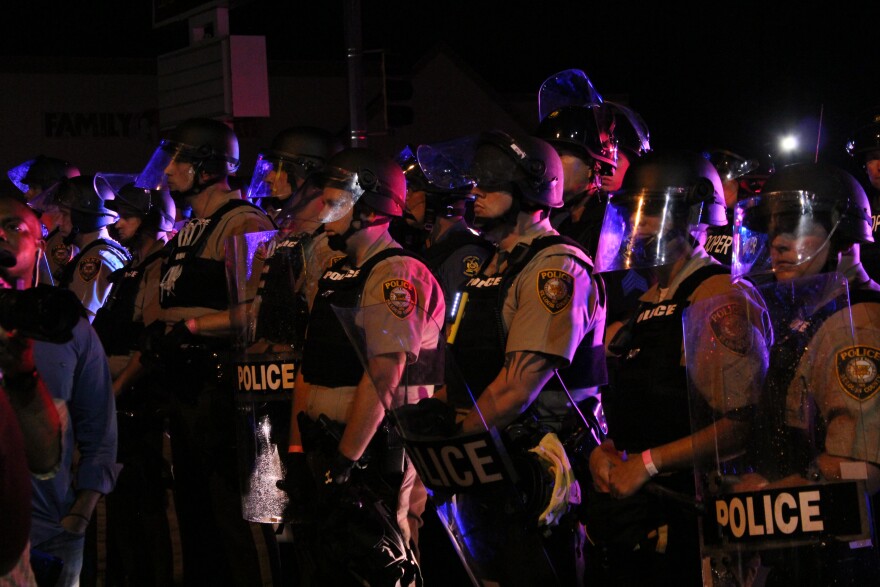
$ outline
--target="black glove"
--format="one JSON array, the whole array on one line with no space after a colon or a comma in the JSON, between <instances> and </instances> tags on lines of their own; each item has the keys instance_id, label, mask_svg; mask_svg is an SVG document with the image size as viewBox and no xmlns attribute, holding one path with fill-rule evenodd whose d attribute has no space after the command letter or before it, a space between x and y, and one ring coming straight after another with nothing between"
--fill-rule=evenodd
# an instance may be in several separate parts
<instances>
[{"instance_id":1,"label":"black glove","mask_svg":"<svg viewBox=\"0 0 880 587\"><path fill-rule=\"evenodd\" d=\"M284 456L285 476L276 482L277 487L287 493L289 500L285 518L294 523L308 521L308 515L314 504L315 490L315 485L311 470L308 463L306 455L301 453L288 453Z\"/></svg>"},{"instance_id":2,"label":"black glove","mask_svg":"<svg viewBox=\"0 0 880 587\"><path fill-rule=\"evenodd\" d=\"M164 322L156 320L145 328L140 338L139 345L142 353L141 362L148 367L167 367L180 357L180 350L193 342L195 337L189 330L183 320L179 321L166 334Z\"/></svg>"},{"instance_id":3,"label":"black glove","mask_svg":"<svg viewBox=\"0 0 880 587\"><path fill-rule=\"evenodd\" d=\"M356 462L344 456L338 449L325 473L324 484L343 485L347 484L350 478L352 470Z\"/></svg>"}]
</instances>

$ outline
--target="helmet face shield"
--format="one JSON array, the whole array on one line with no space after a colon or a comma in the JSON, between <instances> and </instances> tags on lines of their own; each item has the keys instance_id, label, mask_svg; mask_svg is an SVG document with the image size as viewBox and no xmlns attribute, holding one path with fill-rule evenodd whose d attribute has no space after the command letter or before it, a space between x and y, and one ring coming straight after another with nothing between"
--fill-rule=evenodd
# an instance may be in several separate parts
<instances>
[{"instance_id":1,"label":"helmet face shield","mask_svg":"<svg viewBox=\"0 0 880 587\"><path fill-rule=\"evenodd\" d=\"M734 232L732 274L734 280L747 276L755 278L773 276L779 280L802 276L816 263L823 266L829 250L830 239L840 224L841 216L828 202L807 191L780 191L758 195L738 202L734 214Z\"/></svg>"},{"instance_id":2,"label":"helmet face shield","mask_svg":"<svg viewBox=\"0 0 880 587\"><path fill-rule=\"evenodd\" d=\"M688 190L684 188L670 188L663 192L644 192L636 194L616 194L611 197L606 210L596 257L596 268L598 272L656 267L672 264L689 252L691 234L699 229L700 205L688 205L685 201Z\"/></svg>"},{"instance_id":3,"label":"helmet face shield","mask_svg":"<svg viewBox=\"0 0 880 587\"><path fill-rule=\"evenodd\" d=\"M553 112L567 106L591 107L602 104L603 100L585 73L578 69L569 69L557 73L545 79L539 90L538 97L539 121L543 120Z\"/></svg>"},{"instance_id":4,"label":"helmet face shield","mask_svg":"<svg viewBox=\"0 0 880 587\"><path fill-rule=\"evenodd\" d=\"M143 170L138 176L136 186L151 190L168 188L165 170L170 163L188 163L195 166L199 163L207 161L214 161L218 159L208 147L197 147L166 139L161 141ZM238 161L231 161L223 158L226 174L233 174L238 168Z\"/></svg>"},{"instance_id":5,"label":"helmet face shield","mask_svg":"<svg viewBox=\"0 0 880 587\"><path fill-rule=\"evenodd\" d=\"M259 154L254 169L250 185L247 192L247 198L252 200L271 197L282 198L288 198L297 188L297 178L304 180L317 168L317 162L304 158L293 160L271 151Z\"/></svg>"},{"instance_id":6,"label":"helmet face shield","mask_svg":"<svg viewBox=\"0 0 880 587\"><path fill-rule=\"evenodd\" d=\"M355 204L366 191L362 183L367 187L371 185L375 186L376 178L368 172L359 177L359 173L353 173L343 169L334 167L325 167L324 173L323 208L317 219L319 223L330 223L340 219L353 209Z\"/></svg>"}]
</instances>

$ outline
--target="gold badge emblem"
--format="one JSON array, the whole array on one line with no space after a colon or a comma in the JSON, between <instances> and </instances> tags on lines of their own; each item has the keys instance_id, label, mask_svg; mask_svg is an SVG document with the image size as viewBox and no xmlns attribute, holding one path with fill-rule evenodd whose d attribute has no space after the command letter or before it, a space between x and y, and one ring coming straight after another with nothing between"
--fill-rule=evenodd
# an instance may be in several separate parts
<instances>
[{"instance_id":1,"label":"gold badge emblem","mask_svg":"<svg viewBox=\"0 0 880 587\"><path fill-rule=\"evenodd\" d=\"M387 306L392 313L399 318L403 319L412 313L417 304L417 293L413 285L408 281L401 279L387 280L383 285L383 296Z\"/></svg>"},{"instance_id":2,"label":"gold badge emblem","mask_svg":"<svg viewBox=\"0 0 880 587\"><path fill-rule=\"evenodd\" d=\"M878 378L878 359L880 359L880 350L866 346L851 346L838 352L836 358L837 377L842 389L849 395L855 399L861 401L867 400L874 396L880 388L880 378Z\"/></svg>"},{"instance_id":3,"label":"gold badge emblem","mask_svg":"<svg viewBox=\"0 0 880 587\"><path fill-rule=\"evenodd\" d=\"M544 306L550 313L555 314L559 313L567 307L571 301L574 291L574 281L572 275L560 270L547 270L538 272L537 281L537 288L539 298Z\"/></svg>"}]
</instances>

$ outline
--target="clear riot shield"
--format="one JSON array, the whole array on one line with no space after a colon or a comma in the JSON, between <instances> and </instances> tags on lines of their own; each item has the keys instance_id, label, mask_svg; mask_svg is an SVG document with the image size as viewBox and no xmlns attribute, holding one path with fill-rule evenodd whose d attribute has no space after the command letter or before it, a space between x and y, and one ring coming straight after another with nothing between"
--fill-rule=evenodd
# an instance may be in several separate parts
<instances>
[{"instance_id":1,"label":"clear riot shield","mask_svg":"<svg viewBox=\"0 0 880 587\"><path fill-rule=\"evenodd\" d=\"M292 393L297 369L300 361L308 310L303 291L309 237L302 235L282 237L273 230L230 237L226 242L227 266L234 359L232 369L232 381L236 398L238 454L243 517L250 521L268 523L283 521L289 497L275 483L284 476L278 447L283 453L288 441Z\"/></svg>"},{"instance_id":2,"label":"clear riot shield","mask_svg":"<svg viewBox=\"0 0 880 587\"><path fill-rule=\"evenodd\" d=\"M764 336L747 336L749 321L742 315L742 295L708 299L695 304L686 310L684 330L690 391L692 428L713 440L696 463L696 495L706 508L700 529L704 585L869 585L878 578L878 552L872 541L872 523L866 484L870 461L877 462L878 435L869 400L880 386L877 374L878 330L854 323L846 280L839 274L822 274L813 277L764 285L757 290L769 324Z\"/></svg>"},{"instance_id":3,"label":"clear riot shield","mask_svg":"<svg viewBox=\"0 0 880 587\"><path fill-rule=\"evenodd\" d=\"M561 444L546 437L536 439L523 432L516 438L509 428L503 433L484 424L477 430L464 433L460 424L464 413L477 410L475 396L467 391L469 405L447 403L447 388L458 385L468 389L446 351L442 315L429 316L422 308L407 306L407 298L401 298L403 306L393 307L393 299L387 303L364 308L334 308L366 370L370 372L381 401L411 463L431 497L431 501L474 585L518 585L565 584L557 559L547 552L544 537L568 508L580 499L570 464ZM405 359L398 385L390 389L380 383L389 379L373 371L376 356L395 353Z\"/></svg>"}]
</instances>

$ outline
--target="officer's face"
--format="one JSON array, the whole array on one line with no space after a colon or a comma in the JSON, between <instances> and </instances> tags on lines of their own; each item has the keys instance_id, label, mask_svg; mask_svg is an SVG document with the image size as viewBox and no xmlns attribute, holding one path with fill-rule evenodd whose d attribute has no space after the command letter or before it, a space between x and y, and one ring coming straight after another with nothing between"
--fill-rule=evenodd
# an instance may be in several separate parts
<instances>
[{"instance_id":1,"label":"officer's face","mask_svg":"<svg viewBox=\"0 0 880 587\"><path fill-rule=\"evenodd\" d=\"M169 190L177 192L185 192L192 188L195 180L195 169L191 163L173 160L166 166L164 171L167 181Z\"/></svg>"},{"instance_id":2,"label":"officer's face","mask_svg":"<svg viewBox=\"0 0 880 587\"><path fill-rule=\"evenodd\" d=\"M880 190L880 151L873 151L866 154L866 170L869 181L874 188Z\"/></svg>"},{"instance_id":3,"label":"officer's face","mask_svg":"<svg viewBox=\"0 0 880 587\"><path fill-rule=\"evenodd\" d=\"M587 160L570 152L561 149L559 153L563 168L563 199L567 203L576 196L585 192L592 193L596 191L596 187L594 180L594 162L590 159Z\"/></svg>"},{"instance_id":4,"label":"officer's face","mask_svg":"<svg viewBox=\"0 0 880 587\"><path fill-rule=\"evenodd\" d=\"M417 228L421 228L424 224L426 208L426 192L422 190L416 191L409 191L406 200L404 217L408 225Z\"/></svg>"},{"instance_id":5,"label":"officer's face","mask_svg":"<svg viewBox=\"0 0 880 587\"><path fill-rule=\"evenodd\" d=\"M819 224L809 221L800 223L797 234L789 232L780 233L771 238L770 251L771 266L777 280L781 281L821 273L829 256L829 247L825 246L828 239L828 232Z\"/></svg>"},{"instance_id":6,"label":"officer's face","mask_svg":"<svg viewBox=\"0 0 880 587\"><path fill-rule=\"evenodd\" d=\"M607 193L615 192L621 188L622 182L625 174L630 164L629 158L622 149L618 151L618 156L617 165L612 175L603 175L601 178L602 190Z\"/></svg>"},{"instance_id":7,"label":"officer's face","mask_svg":"<svg viewBox=\"0 0 880 587\"><path fill-rule=\"evenodd\" d=\"M44 191L43 185L35 183L27 185L28 189L25 193L25 199L29 202Z\"/></svg>"},{"instance_id":8,"label":"officer's face","mask_svg":"<svg viewBox=\"0 0 880 587\"><path fill-rule=\"evenodd\" d=\"M4 199L0 201L0 249L13 256L16 261L14 267L0 268L0 277L13 287L18 279L28 280L32 276L38 252L42 250L42 234L39 221L31 210L20 203Z\"/></svg>"},{"instance_id":9,"label":"officer's face","mask_svg":"<svg viewBox=\"0 0 880 587\"><path fill-rule=\"evenodd\" d=\"M336 210L343 206L347 206L351 199L351 195L348 191L332 187L324 187L322 199L324 210ZM351 223L353 216L353 207L351 207L339 218L331 222L325 223L325 232L330 235L337 234L342 234L347 231Z\"/></svg>"},{"instance_id":10,"label":"officer's face","mask_svg":"<svg viewBox=\"0 0 880 587\"><path fill-rule=\"evenodd\" d=\"M133 240L138 229L141 225L142 221L140 217L133 215L121 214L115 224L115 227L121 243L124 244L131 242Z\"/></svg>"},{"instance_id":11,"label":"officer's face","mask_svg":"<svg viewBox=\"0 0 880 587\"><path fill-rule=\"evenodd\" d=\"M476 220L487 220L500 218L511 208L513 200L512 193L505 191L489 191L478 186L474 188L473 193L476 197L474 204L474 212Z\"/></svg>"},{"instance_id":12,"label":"officer's face","mask_svg":"<svg viewBox=\"0 0 880 587\"><path fill-rule=\"evenodd\" d=\"M73 224L72 224L70 208L62 206L53 209L49 213L54 220L60 234L65 237L73 233Z\"/></svg>"},{"instance_id":13,"label":"officer's face","mask_svg":"<svg viewBox=\"0 0 880 587\"><path fill-rule=\"evenodd\" d=\"M728 209L732 209L736 204L738 200L739 184L739 179L730 179L728 180L723 180L723 187L725 203Z\"/></svg>"},{"instance_id":14,"label":"officer's face","mask_svg":"<svg viewBox=\"0 0 880 587\"><path fill-rule=\"evenodd\" d=\"M291 185L289 182L289 177L297 180L293 175L289 176L287 172L279 165L277 168L272 170L266 175L265 182L269 184L270 188L270 192L272 196L283 200L289 198L292 193Z\"/></svg>"}]
</instances>

